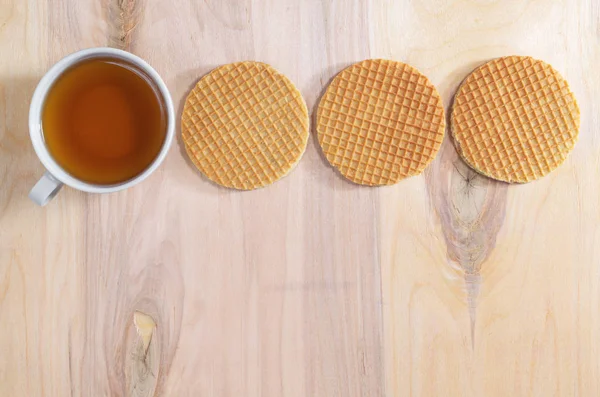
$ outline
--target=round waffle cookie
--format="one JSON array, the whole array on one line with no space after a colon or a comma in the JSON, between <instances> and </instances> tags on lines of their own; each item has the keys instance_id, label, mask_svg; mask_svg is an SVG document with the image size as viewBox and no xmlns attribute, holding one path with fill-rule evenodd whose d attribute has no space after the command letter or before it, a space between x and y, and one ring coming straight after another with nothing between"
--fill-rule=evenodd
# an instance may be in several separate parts
<instances>
[{"instance_id":1,"label":"round waffle cookie","mask_svg":"<svg viewBox=\"0 0 600 397\"><path fill-rule=\"evenodd\" d=\"M307 108L300 93L288 79L267 64L256 62L241 62L221 66L202 78L188 96L185 103L182 118L182 134L187 154L199 170L211 180L223 186L245 190L249 190L266 186L283 177L298 163L307 145L309 124Z\"/></svg>"},{"instance_id":2,"label":"round waffle cookie","mask_svg":"<svg viewBox=\"0 0 600 397\"><path fill-rule=\"evenodd\" d=\"M355 183L372 186L393 184L404 178L419 174L435 157L442 142L445 130L445 120L443 103L436 89L426 77L414 68L403 63L379 59L360 62L345 69L336 76L325 92L318 107L317 120L318 140L328 161L344 176Z\"/></svg>"},{"instance_id":3,"label":"round waffle cookie","mask_svg":"<svg viewBox=\"0 0 600 397\"><path fill-rule=\"evenodd\" d=\"M577 140L580 123L580 112L576 100L567 83L557 71L544 62L527 57L511 56L491 61L478 68L462 83L455 97L451 119L451 130L459 155L476 171L495 179L508 182L525 183L539 178L549 173L563 163Z\"/></svg>"}]
</instances>

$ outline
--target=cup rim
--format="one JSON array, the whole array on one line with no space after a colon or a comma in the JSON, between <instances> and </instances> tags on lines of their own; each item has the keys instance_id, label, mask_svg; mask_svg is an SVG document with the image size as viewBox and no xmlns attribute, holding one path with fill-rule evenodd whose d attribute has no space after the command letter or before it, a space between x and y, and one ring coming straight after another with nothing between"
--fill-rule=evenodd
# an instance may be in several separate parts
<instances>
[{"instance_id":1,"label":"cup rim","mask_svg":"<svg viewBox=\"0 0 600 397\"><path fill-rule=\"evenodd\" d=\"M145 179L157 169L164 160L173 142L175 125L174 114L174 108L171 96L166 85L154 68L138 56L122 50L106 47L95 47L78 51L66 56L52 66L44 75L39 82L32 97L29 112L29 126L30 138L37 156L48 172L61 182L75 189L92 193L104 193L120 191L137 184ZM70 67L82 60L94 56L106 56L124 60L130 62L143 71L151 78L163 98L166 110L167 124L164 142L158 154L146 169L134 177L121 183L106 185L94 184L83 181L74 177L64 170L54 159L49 152L44 141L42 129L41 115L43 104L49 90L57 79Z\"/></svg>"}]
</instances>

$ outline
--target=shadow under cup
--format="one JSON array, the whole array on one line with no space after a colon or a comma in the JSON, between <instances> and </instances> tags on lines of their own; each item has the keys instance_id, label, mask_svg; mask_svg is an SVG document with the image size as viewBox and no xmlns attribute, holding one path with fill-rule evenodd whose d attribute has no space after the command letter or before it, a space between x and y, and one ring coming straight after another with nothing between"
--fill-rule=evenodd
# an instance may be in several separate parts
<instances>
[{"instance_id":1,"label":"shadow under cup","mask_svg":"<svg viewBox=\"0 0 600 397\"><path fill-rule=\"evenodd\" d=\"M57 77L48 90L41 109L41 127L45 146L53 160L73 178L89 184L105 186L122 184L135 178L149 168L161 151L167 138L168 122L168 113L165 105L167 101L154 81L146 72L133 63L117 57L100 54L81 59L69 67Z\"/></svg>"}]
</instances>

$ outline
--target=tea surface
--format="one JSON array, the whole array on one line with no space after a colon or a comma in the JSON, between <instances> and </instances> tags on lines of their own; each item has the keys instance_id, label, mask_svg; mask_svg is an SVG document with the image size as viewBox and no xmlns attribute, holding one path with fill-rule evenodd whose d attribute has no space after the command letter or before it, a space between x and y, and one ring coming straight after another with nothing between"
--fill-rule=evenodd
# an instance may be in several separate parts
<instances>
[{"instance_id":1,"label":"tea surface","mask_svg":"<svg viewBox=\"0 0 600 397\"><path fill-rule=\"evenodd\" d=\"M73 177L94 184L114 184L126 181L136 176L149 166L158 154L164 141L166 132L166 115L157 90L147 76L133 66L119 60L96 58L79 63L63 73L51 88L46 98L42 114L42 128L45 141L52 156Z\"/></svg>"}]
</instances>

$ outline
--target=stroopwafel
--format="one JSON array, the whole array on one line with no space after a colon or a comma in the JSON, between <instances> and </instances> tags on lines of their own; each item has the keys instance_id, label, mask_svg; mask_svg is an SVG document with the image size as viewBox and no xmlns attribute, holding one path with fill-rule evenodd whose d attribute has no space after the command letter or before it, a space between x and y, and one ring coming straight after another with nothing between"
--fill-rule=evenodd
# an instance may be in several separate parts
<instances>
[{"instance_id":1,"label":"stroopwafel","mask_svg":"<svg viewBox=\"0 0 600 397\"><path fill-rule=\"evenodd\" d=\"M359 62L345 69L334 78L321 99L317 115L318 140L328 161L344 176L355 183L366 185L389 185L409 176L420 174L436 155L443 140L446 124L442 100L432 83L416 69L404 63L378 59Z\"/></svg>"},{"instance_id":2,"label":"stroopwafel","mask_svg":"<svg viewBox=\"0 0 600 397\"><path fill-rule=\"evenodd\" d=\"M226 187L248 190L266 186L285 176L299 161L307 145L309 120L306 105L300 93L288 79L267 64L256 62L239 62L218 67L200 80L186 99L182 117L182 134L187 154L199 170L211 180Z\"/></svg>"},{"instance_id":3,"label":"stroopwafel","mask_svg":"<svg viewBox=\"0 0 600 397\"><path fill-rule=\"evenodd\" d=\"M493 60L476 69L460 86L455 97L451 118L451 133L460 156L475 170L489 177L503 181L521 183L532 181L546 175L563 163L578 138L580 114L576 99L568 84L558 72L545 62L522 56L510 56Z\"/></svg>"}]
</instances>

